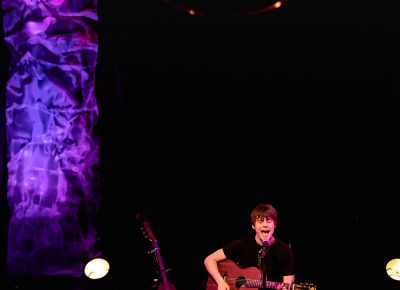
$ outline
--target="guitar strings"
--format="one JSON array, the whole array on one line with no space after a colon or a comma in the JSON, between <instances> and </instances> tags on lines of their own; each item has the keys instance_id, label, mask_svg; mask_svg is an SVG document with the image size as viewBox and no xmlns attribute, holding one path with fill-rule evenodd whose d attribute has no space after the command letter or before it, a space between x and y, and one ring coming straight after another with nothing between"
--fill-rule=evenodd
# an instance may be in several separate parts
<instances>
[{"instance_id":1,"label":"guitar strings","mask_svg":"<svg viewBox=\"0 0 400 290\"><path fill-rule=\"evenodd\" d=\"M262 281L260 280L253 279L249 279L229 277L225 277L225 279L224 279L227 283L231 283L235 282L239 279L242 282L244 282L244 285L253 285L258 287L258 284L261 288L262 284L261 286ZM282 286L286 283L281 282L265 281L266 285L266 286L270 287L272 286L273 288Z\"/></svg>"},{"instance_id":2,"label":"guitar strings","mask_svg":"<svg viewBox=\"0 0 400 290\"><path fill-rule=\"evenodd\" d=\"M245 286L250 286L253 288L258 288L262 287L262 282L261 280L253 279L237 278L225 276L225 277L224 281L228 283L229 284L236 284L237 281L243 282L245 282L241 284ZM293 283L294 288L292 289L299 290L316 290L316 285L312 283ZM289 284L288 283L280 282L269 281L265 281L266 285L266 288L275 289L279 289L284 286L288 286Z\"/></svg>"}]
</instances>

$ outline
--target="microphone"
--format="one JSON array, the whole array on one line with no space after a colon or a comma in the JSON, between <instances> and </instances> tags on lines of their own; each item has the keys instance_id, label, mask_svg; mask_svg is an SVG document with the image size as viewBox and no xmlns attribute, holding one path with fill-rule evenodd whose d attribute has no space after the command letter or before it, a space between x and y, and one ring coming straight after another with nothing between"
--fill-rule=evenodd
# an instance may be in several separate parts
<instances>
[{"instance_id":1,"label":"microphone","mask_svg":"<svg viewBox=\"0 0 400 290\"><path fill-rule=\"evenodd\" d=\"M261 253L261 257L264 257L265 256L267 251L269 247L268 239L264 239L263 241L263 245Z\"/></svg>"}]
</instances>

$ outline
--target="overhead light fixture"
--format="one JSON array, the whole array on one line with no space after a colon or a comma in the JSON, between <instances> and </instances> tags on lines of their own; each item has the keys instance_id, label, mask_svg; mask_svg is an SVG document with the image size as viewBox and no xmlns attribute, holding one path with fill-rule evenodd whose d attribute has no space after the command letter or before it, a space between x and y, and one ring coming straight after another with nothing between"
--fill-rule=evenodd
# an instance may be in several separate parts
<instances>
[{"instance_id":1,"label":"overhead light fixture","mask_svg":"<svg viewBox=\"0 0 400 290\"><path fill-rule=\"evenodd\" d=\"M194 0L190 1L184 0L160 0L163 2L192 16L204 16L219 17L230 17L251 16L260 14L279 8L289 0L251 0L241 1L238 4L238 1L226 0L221 1L209 0Z\"/></svg>"}]
</instances>

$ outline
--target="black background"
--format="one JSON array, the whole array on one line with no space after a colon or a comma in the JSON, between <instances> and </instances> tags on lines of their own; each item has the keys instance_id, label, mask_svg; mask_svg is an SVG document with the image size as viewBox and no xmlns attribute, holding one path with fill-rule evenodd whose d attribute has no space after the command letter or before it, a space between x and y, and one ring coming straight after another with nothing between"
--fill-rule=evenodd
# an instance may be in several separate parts
<instances>
[{"instance_id":1,"label":"black background","mask_svg":"<svg viewBox=\"0 0 400 290\"><path fill-rule=\"evenodd\" d=\"M102 228L106 253L113 257L121 283L130 283L130 279L121 278L125 269L119 264L128 257L140 266L137 275L139 285L151 269L152 261L142 248L143 237L136 230L135 214L140 211L151 222L158 238L164 263L173 270L167 274L178 289L203 289L207 277L203 264L204 257L230 240L251 232L248 216L253 206L261 202L272 202L282 214L276 236L291 244L296 254L298 267L297 281L316 283L320 289L350 289L377 288L394 289L397 284L386 275L385 266L388 260L399 255L395 231L398 163L399 104L395 93L397 76L393 67L397 54L394 50L392 36L395 31L390 14L390 7L357 1L340 5L336 3L314 3L310 1L289 1L280 9L255 16L233 17L226 15L191 16L167 2L148 1L128 7L119 1L102 7L99 72L99 95L103 112L103 195Z\"/></svg>"},{"instance_id":2,"label":"black background","mask_svg":"<svg viewBox=\"0 0 400 290\"><path fill-rule=\"evenodd\" d=\"M315 283L319 289L398 289L398 283L386 275L385 266L389 259L399 257L397 230L397 211L399 148L398 134L400 129L397 73L395 64L398 54L394 49L394 39L397 34L388 4L353 1L344 4L321 1L289 1L280 9L255 16L233 17L229 15L191 16L168 2L149 0L145 1L99 1L99 55L96 85L100 114L102 204L98 225L105 256L110 259L112 279L116 289L145 289L157 266L148 251L151 246L140 232L140 223L134 217L140 212L150 222L157 238L170 280L179 290L204 288L207 275L203 265L204 257L230 240L251 232L249 217L251 209L260 202L272 202L281 214L275 236L291 244L296 255L297 269L296 281Z\"/></svg>"}]
</instances>

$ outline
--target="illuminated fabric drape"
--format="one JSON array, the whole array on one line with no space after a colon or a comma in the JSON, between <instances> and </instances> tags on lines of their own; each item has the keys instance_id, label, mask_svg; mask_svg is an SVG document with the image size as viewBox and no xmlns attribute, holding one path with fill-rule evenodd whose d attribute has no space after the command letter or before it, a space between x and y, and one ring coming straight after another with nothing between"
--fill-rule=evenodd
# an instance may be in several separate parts
<instances>
[{"instance_id":1,"label":"illuminated fabric drape","mask_svg":"<svg viewBox=\"0 0 400 290\"><path fill-rule=\"evenodd\" d=\"M8 187L7 195L11 214L9 223L7 271L10 276L31 276L61 274L78 276L82 274L82 264L89 258L99 254L95 219L99 209L98 139L96 133L98 110L94 91L95 75L98 48L97 37L97 0L2 0L5 41L10 51L11 61L6 87L6 115Z\"/></svg>"}]
</instances>

